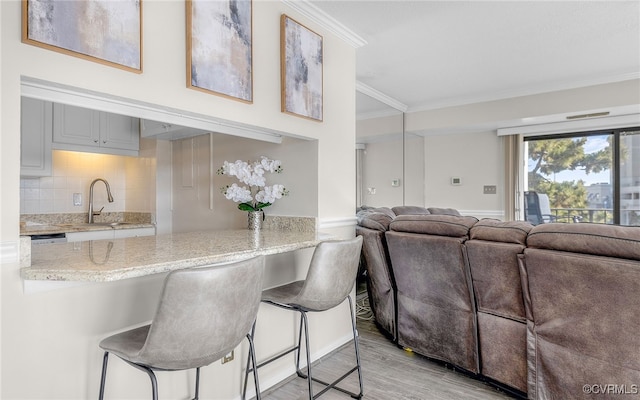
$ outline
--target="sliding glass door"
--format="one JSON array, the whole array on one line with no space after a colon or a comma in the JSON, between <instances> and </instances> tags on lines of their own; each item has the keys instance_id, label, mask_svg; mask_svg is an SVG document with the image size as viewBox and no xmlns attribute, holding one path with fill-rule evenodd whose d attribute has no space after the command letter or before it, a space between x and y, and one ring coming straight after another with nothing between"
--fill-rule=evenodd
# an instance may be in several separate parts
<instances>
[{"instance_id":1,"label":"sliding glass door","mask_svg":"<svg viewBox=\"0 0 640 400\"><path fill-rule=\"evenodd\" d=\"M525 218L535 224L553 222L585 222L630 225L640 225L640 130L616 130L525 138L524 155L527 161L528 169L525 179Z\"/></svg>"},{"instance_id":2,"label":"sliding glass door","mask_svg":"<svg viewBox=\"0 0 640 400\"><path fill-rule=\"evenodd\" d=\"M623 131L619 133L619 140L620 144L619 161L619 190L618 188L620 209L619 216L619 224L626 225L640 226L640 130L631 131Z\"/></svg>"}]
</instances>

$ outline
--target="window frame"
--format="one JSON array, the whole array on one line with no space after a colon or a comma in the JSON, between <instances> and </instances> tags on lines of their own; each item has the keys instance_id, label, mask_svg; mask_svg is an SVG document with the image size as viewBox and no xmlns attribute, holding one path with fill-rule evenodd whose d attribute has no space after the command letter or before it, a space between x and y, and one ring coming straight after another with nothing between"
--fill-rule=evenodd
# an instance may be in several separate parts
<instances>
[{"instance_id":1,"label":"window frame","mask_svg":"<svg viewBox=\"0 0 640 400\"><path fill-rule=\"evenodd\" d=\"M612 135L612 183L613 199L613 225L620 225L621 217L621 193L620 170L621 166L620 147L620 138L623 133L634 132L640 132L640 125L634 127L614 128L552 134L528 135L521 135L522 145L519 150L519 156L522 160L519 175L520 182L524 182L524 174L528 173L527 165L528 161L524 156L526 146L526 142L539 140L562 139L569 138L595 136ZM523 196L518 196L519 205L519 209L523 211ZM528 189L523 186L521 189L523 192ZM522 218L523 214L518 216Z\"/></svg>"}]
</instances>

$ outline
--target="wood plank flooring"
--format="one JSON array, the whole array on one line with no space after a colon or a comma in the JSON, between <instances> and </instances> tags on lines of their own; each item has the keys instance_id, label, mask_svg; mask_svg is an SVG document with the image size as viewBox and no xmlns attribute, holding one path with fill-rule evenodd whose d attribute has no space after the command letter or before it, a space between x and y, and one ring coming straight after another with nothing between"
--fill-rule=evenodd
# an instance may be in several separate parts
<instances>
[{"instance_id":1,"label":"wood plank flooring","mask_svg":"<svg viewBox=\"0 0 640 400\"><path fill-rule=\"evenodd\" d=\"M364 390L364 400L458 400L462 399L501 400L514 398L508 394L480 381L418 355L405 351L394 344L381 333L372 321L358 318L359 341L363 372ZM338 376L355 364L355 351L351 342L315 363L311 367L315 377L328 381ZM263 400L289 400L308 399L306 379L292 377L277 387L269 389L262 394ZM335 390L331 390L320 396L321 400L347 400L350 396ZM354 373L344 380L341 386L350 391L358 391L357 373ZM314 386L315 393L321 390L323 385Z\"/></svg>"}]
</instances>

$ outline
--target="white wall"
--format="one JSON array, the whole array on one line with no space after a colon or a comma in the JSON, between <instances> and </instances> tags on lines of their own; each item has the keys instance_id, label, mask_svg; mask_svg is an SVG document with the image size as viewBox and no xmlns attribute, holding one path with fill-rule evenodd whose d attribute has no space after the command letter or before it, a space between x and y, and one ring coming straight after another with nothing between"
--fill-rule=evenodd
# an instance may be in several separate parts
<instances>
[{"instance_id":1,"label":"white wall","mask_svg":"<svg viewBox=\"0 0 640 400\"><path fill-rule=\"evenodd\" d=\"M224 186L239 182L232 177L219 175L215 172L227 161L232 162L239 160L256 160L263 156L282 161L283 172L279 174L266 174L267 185L278 183L284 185L289 194L263 210L269 215L316 216L318 207L317 178L317 141L285 138L282 144L263 143L254 140L221 135L205 135L173 142L173 228L174 232L196 230L232 228L242 228L247 226L247 213L239 210L236 203L226 199L219 190Z\"/></svg>"},{"instance_id":2,"label":"white wall","mask_svg":"<svg viewBox=\"0 0 640 400\"><path fill-rule=\"evenodd\" d=\"M148 0L144 1L144 72L136 74L21 43L21 3L16 0L0 1L0 88L0 221L2 336L2 385L0 392L2 398L78 399L95 398L98 388L101 354L97 345L100 339L115 331L142 323L152 317L162 276L69 288L34 294L24 294L19 273L18 254L20 199L19 161L20 147L20 80L24 76L96 92L258 126L317 141L317 159L311 159L309 173L315 175L316 186L310 191L292 192L291 201L305 200L317 209L315 217L332 222L329 231L341 236L353 236L355 196L355 49L289 9L279 1L253 1L254 31L254 104L247 104L185 88L185 1ZM280 15L284 12L324 36L324 122L316 122L280 113ZM238 387L240 361L226 366L216 365L204 372L203 398L232 398ZM122 363L115 361L110 377L111 398L148 398L148 383L146 378ZM171 153L167 142L158 142L154 149L147 149L158 161L154 185L159 195L155 200L161 218L171 218L168 161ZM315 325L316 351L325 351L341 341L350 328L341 317L328 315L322 326ZM159 391L169 398L183 398L191 386L185 373L163 376ZM287 255L283 261L300 273L308 259L308 253ZM286 214L288 210L284 201L278 213ZM166 232L172 229L165 225L158 232ZM267 373L266 379L274 383L274 376ZM303 170L294 176L300 180Z\"/></svg>"},{"instance_id":3,"label":"white wall","mask_svg":"<svg viewBox=\"0 0 640 400\"><path fill-rule=\"evenodd\" d=\"M449 207L457 209L467 215L471 215L481 218L487 217L502 218L503 211L503 187L502 183L503 155L501 140L494 132L480 132L468 134L453 134L428 136L424 138L425 154L425 203L430 207ZM497 194L483 194L483 185L497 185ZM462 184L458 186L451 185L451 177L461 177Z\"/></svg>"},{"instance_id":4,"label":"white wall","mask_svg":"<svg viewBox=\"0 0 640 400\"><path fill-rule=\"evenodd\" d=\"M374 207L391 207L403 204L403 186L393 187L391 183L393 179L403 179L403 143L401 135L396 135L396 137L385 141L366 144L363 156L363 205ZM375 195L369 192L375 188Z\"/></svg>"}]
</instances>

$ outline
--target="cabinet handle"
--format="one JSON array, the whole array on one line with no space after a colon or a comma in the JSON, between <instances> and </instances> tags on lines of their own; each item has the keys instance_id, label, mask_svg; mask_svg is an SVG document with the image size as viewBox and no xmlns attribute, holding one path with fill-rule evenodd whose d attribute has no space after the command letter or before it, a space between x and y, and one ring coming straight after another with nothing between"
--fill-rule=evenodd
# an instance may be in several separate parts
<instances>
[{"instance_id":1,"label":"cabinet handle","mask_svg":"<svg viewBox=\"0 0 640 400\"><path fill-rule=\"evenodd\" d=\"M94 139L94 143L96 143L96 144L100 141L96 139L95 141Z\"/></svg>"},{"instance_id":2,"label":"cabinet handle","mask_svg":"<svg viewBox=\"0 0 640 400\"><path fill-rule=\"evenodd\" d=\"M105 140L103 140L103 144L106 144L108 142Z\"/></svg>"}]
</instances>

